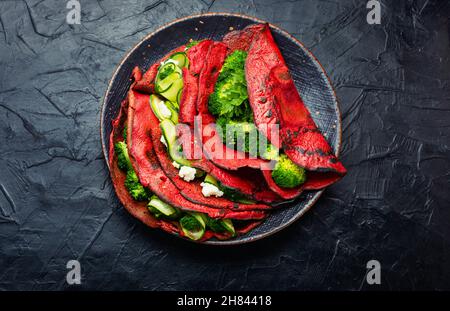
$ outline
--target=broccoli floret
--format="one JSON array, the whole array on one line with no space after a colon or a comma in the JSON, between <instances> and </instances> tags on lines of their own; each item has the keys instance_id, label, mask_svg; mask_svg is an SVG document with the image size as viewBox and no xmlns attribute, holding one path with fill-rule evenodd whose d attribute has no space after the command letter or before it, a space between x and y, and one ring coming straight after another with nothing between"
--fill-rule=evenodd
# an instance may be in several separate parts
<instances>
[{"instance_id":1,"label":"broccoli floret","mask_svg":"<svg viewBox=\"0 0 450 311\"><path fill-rule=\"evenodd\" d=\"M223 142L230 148L235 149L246 152L252 151L252 155L253 154L257 155L258 147L258 134L257 130L255 126L252 122L237 122L223 117L219 117L216 122L220 127L220 134ZM252 144L256 144L257 145L250 150L250 140L252 140ZM242 140L238 142L238 136Z\"/></svg>"},{"instance_id":2,"label":"broccoli floret","mask_svg":"<svg viewBox=\"0 0 450 311\"><path fill-rule=\"evenodd\" d=\"M293 162L284 154L281 154L272 172L272 177L277 185L281 187L288 188L294 188L302 184L306 181L306 173L304 169Z\"/></svg>"},{"instance_id":3,"label":"broccoli floret","mask_svg":"<svg viewBox=\"0 0 450 311\"><path fill-rule=\"evenodd\" d=\"M224 143L230 148L250 153L251 155L258 156L264 159L273 160L278 158L279 149L272 145L264 136L260 134L253 122L237 122L220 116L215 122L221 127L219 133ZM266 145L266 149L261 152L259 148ZM238 143L238 137L241 137L242 141ZM254 145L251 149L250 140ZM262 144L265 141L265 145Z\"/></svg>"},{"instance_id":4,"label":"broccoli floret","mask_svg":"<svg viewBox=\"0 0 450 311\"><path fill-rule=\"evenodd\" d=\"M245 61L247 54L246 52L237 50L227 57L222 68L215 86L214 92L210 95L208 109L215 117L224 117L228 120L243 121L253 121L253 115L248 100L247 86L245 76Z\"/></svg>"},{"instance_id":5,"label":"broccoli floret","mask_svg":"<svg viewBox=\"0 0 450 311\"><path fill-rule=\"evenodd\" d=\"M131 167L131 163L130 161L126 143L124 142L117 142L114 147L115 147L115 151L117 155L118 161L118 166L121 170L126 171L130 169Z\"/></svg>"},{"instance_id":6,"label":"broccoli floret","mask_svg":"<svg viewBox=\"0 0 450 311\"><path fill-rule=\"evenodd\" d=\"M125 186L130 194L133 198L134 199L138 201L146 201L150 199L151 193L148 189L144 188L141 183L140 184L137 174L133 171L135 170L129 169L131 170L128 170L125 182Z\"/></svg>"},{"instance_id":7,"label":"broccoli floret","mask_svg":"<svg viewBox=\"0 0 450 311\"><path fill-rule=\"evenodd\" d=\"M268 160L276 160L279 156L279 152L280 150L273 145L268 142L267 141L266 150L261 155L260 153L261 158ZM259 152L259 149L258 150Z\"/></svg>"}]
</instances>

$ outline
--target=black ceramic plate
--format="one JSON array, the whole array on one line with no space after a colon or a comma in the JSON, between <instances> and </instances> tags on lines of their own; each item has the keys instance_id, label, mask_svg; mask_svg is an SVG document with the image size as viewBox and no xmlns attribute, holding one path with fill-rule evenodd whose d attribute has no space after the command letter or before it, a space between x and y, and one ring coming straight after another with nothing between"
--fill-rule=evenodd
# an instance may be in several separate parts
<instances>
[{"instance_id":1,"label":"black ceramic plate","mask_svg":"<svg viewBox=\"0 0 450 311\"><path fill-rule=\"evenodd\" d=\"M126 54L114 74L110 82L103 101L101 120L101 137L104 156L108 164L109 154L109 138L112 128L111 121L116 117L121 102L125 97L130 85L130 77L133 67L138 66L143 70L148 69L150 65L174 48L184 44L190 39L198 40L208 38L220 41L224 35L231 30L241 29L252 23L263 23L264 21L251 17L239 15L222 13L211 13L202 15L192 16L177 20L148 35ZM318 61L301 43L286 32L275 26L271 25L273 35L286 61L301 97L311 113L318 127L327 138L335 153L339 153L341 141L341 123L339 109L334 91L326 74ZM222 245L231 244L239 244L254 241L268 236L285 228L301 217L318 199L324 190L306 192L293 202L274 212L259 226L245 235L226 241L209 241L205 243Z\"/></svg>"}]
</instances>

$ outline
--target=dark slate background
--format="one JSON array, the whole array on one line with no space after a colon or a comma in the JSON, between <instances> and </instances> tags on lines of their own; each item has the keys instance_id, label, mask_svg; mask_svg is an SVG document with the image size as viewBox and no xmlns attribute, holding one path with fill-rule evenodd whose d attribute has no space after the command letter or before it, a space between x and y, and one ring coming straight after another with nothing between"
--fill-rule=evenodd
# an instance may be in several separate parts
<instances>
[{"instance_id":1,"label":"dark slate background","mask_svg":"<svg viewBox=\"0 0 450 311\"><path fill-rule=\"evenodd\" d=\"M65 289L66 262L77 258L82 264L82 289L145 289L149 290L214 289L318 289L322 290L361 289L450 289L450 89L449 2L434 0L382 1L382 25L367 25L365 0L323 1L150 0L81 0L82 24L71 26L65 23L66 1L54 0L0 1L0 289L20 290ZM329 188L311 211L292 226L270 238L243 246L222 248L192 244L147 228L131 217L117 202L101 151L99 130L100 102L114 69L125 53L145 35L173 19L208 11L238 12L255 16L280 26L302 41L320 60L335 86L343 115L343 141L342 160L350 172L341 182ZM380 260L382 268L382 285L370 286L365 283L366 263L372 259Z\"/></svg>"}]
</instances>

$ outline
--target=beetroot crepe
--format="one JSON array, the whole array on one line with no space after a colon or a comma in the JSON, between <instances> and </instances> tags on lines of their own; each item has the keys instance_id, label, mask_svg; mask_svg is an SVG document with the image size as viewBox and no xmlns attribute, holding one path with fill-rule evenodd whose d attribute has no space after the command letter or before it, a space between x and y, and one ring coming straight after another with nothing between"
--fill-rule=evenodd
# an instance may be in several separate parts
<instances>
[{"instance_id":1,"label":"beetroot crepe","mask_svg":"<svg viewBox=\"0 0 450 311\"><path fill-rule=\"evenodd\" d=\"M252 29L255 33L252 38L248 51L248 56L246 62L246 75L249 98L254 117L254 122L263 134L278 147L282 147L287 156L297 164L310 171L318 172L308 178L309 185L304 185L305 189L319 189L333 183L344 175L346 171L342 164L333 153L331 147L315 124L309 112L301 99L280 51L273 38L268 25ZM266 130L266 125L279 124L280 128L280 138L278 143L271 139L270 134Z\"/></svg>"},{"instance_id":2,"label":"beetroot crepe","mask_svg":"<svg viewBox=\"0 0 450 311\"><path fill-rule=\"evenodd\" d=\"M151 139L151 122L152 112L149 103L149 96L130 90L128 99L129 103L128 114L128 128L127 132L129 153L131 162L137 174L142 185L148 188L162 200L171 205L182 210L204 213L213 218L253 219L261 219L265 217L265 213L261 211L239 211L230 209L216 208L194 203L183 197L171 180L165 174L160 165L155 153Z\"/></svg>"},{"instance_id":3,"label":"beetroot crepe","mask_svg":"<svg viewBox=\"0 0 450 311\"><path fill-rule=\"evenodd\" d=\"M133 83L117 117L113 122L113 130L110 137L110 164L111 177L119 199L130 213L152 228L159 228L170 233L202 242L211 238L223 240L248 232L260 224L277 204L296 198L305 190L321 189L339 180L347 172L317 127L296 88L283 57L266 24L253 24L242 30L229 32L220 42L207 39L178 47L160 59L144 73L136 66L132 73ZM250 157L251 151L225 143L222 130L218 125L225 123L250 124L279 154L264 154L266 146ZM223 112L211 108L211 99L219 89L218 85L225 87L221 104L228 105ZM231 119L233 109L243 109L240 114L247 118ZM229 59L233 59L239 65L229 65ZM125 151L116 149L119 142ZM280 131L271 131L275 125ZM228 76L221 74L228 69ZM242 103L246 104L246 110L241 107Z\"/></svg>"}]
</instances>

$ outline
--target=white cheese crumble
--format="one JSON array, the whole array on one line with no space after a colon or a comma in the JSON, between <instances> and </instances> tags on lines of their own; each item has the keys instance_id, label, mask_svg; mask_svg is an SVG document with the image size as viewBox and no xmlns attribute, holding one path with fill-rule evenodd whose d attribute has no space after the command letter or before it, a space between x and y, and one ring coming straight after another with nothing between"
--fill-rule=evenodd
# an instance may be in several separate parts
<instances>
[{"instance_id":1,"label":"white cheese crumble","mask_svg":"<svg viewBox=\"0 0 450 311\"><path fill-rule=\"evenodd\" d=\"M191 167L186 166L182 166L179 171L179 176L185 180L186 181L191 181L195 179L196 169Z\"/></svg>"},{"instance_id":2,"label":"white cheese crumble","mask_svg":"<svg viewBox=\"0 0 450 311\"><path fill-rule=\"evenodd\" d=\"M224 193L221 191L220 191L218 187L209 183L202 182L200 185L202 186L202 194L206 197L214 196L217 197L222 197Z\"/></svg>"},{"instance_id":3,"label":"white cheese crumble","mask_svg":"<svg viewBox=\"0 0 450 311\"><path fill-rule=\"evenodd\" d=\"M160 139L161 143L163 143L167 148L168 146L164 136L162 134Z\"/></svg>"},{"instance_id":4,"label":"white cheese crumble","mask_svg":"<svg viewBox=\"0 0 450 311\"><path fill-rule=\"evenodd\" d=\"M173 161L172 164L175 168L179 169L180 168L180 164L175 161Z\"/></svg>"},{"instance_id":5,"label":"white cheese crumble","mask_svg":"<svg viewBox=\"0 0 450 311\"><path fill-rule=\"evenodd\" d=\"M166 118L170 118L172 114L170 110L168 108L163 101L161 101L157 103L158 109L163 117Z\"/></svg>"}]
</instances>

